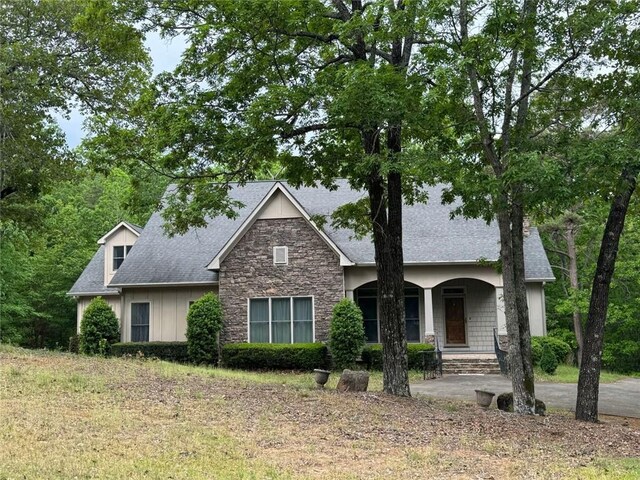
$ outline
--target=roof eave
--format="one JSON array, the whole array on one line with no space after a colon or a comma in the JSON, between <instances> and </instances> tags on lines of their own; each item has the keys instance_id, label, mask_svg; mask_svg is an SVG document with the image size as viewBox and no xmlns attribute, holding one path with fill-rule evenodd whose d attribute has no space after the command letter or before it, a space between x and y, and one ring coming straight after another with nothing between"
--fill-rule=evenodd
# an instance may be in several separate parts
<instances>
[{"instance_id":1,"label":"roof eave","mask_svg":"<svg viewBox=\"0 0 640 480\"><path fill-rule=\"evenodd\" d=\"M187 282L167 282L145 283L118 284L110 284L110 287L125 288L142 288L146 287L173 286L177 286L181 287L188 286L202 286L209 285L214 286L219 284L219 281L208 281L196 282L191 281Z\"/></svg>"},{"instance_id":2,"label":"roof eave","mask_svg":"<svg viewBox=\"0 0 640 480\"><path fill-rule=\"evenodd\" d=\"M136 231L136 229L130 224L128 222L122 221L114 227L107 233L96 242L101 245L105 244L107 239L121 227L125 227L135 235L139 237L141 232Z\"/></svg>"}]
</instances>

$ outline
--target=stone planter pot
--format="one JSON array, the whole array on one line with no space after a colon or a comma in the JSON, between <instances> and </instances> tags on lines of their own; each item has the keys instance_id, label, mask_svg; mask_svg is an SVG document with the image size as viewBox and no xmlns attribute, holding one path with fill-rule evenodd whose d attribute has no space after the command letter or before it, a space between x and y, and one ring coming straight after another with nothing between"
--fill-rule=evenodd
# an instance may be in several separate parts
<instances>
[{"instance_id":1,"label":"stone planter pot","mask_svg":"<svg viewBox=\"0 0 640 480\"><path fill-rule=\"evenodd\" d=\"M314 369L314 377L316 384L317 388L320 389L324 388L324 387L328 380L329 376L331 372L327 370L319 369Z\"/></svg>"},{"instance_id":2,"label":"stone planter pot","mask_svg":"<svg viewBox=\"0 0 640 480\"><path fill-rule=\"evenodd\" d=\"M475 390L476 394L476 400L477 404L486 409L492 402L492 400L495 395L495 393L482 390Z\"/></svg>"}]
</instances>

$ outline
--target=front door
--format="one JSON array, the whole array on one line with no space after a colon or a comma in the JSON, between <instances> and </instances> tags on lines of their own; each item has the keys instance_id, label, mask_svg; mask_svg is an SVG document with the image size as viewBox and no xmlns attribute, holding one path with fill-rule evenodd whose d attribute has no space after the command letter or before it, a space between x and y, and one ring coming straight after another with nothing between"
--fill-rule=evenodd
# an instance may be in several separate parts
<instances>
[{"instance_id":1,"label":"front door","mask_svg":"<svg viewBox=\"0 0 640 480\"><path fill-rule=\"evenodd\" d=\"M467 345L466 337L465 318L464 301L464 297L444 297L445 313L445 317L446 345Z\"/></svg>"}]
</instances>

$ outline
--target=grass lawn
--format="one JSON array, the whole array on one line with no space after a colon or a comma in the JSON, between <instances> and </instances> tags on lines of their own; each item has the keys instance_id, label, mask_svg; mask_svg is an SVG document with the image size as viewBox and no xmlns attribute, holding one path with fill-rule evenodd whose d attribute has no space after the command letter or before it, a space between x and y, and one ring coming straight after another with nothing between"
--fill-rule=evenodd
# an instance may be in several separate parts
<instances>
[{"instance_id":1,"label":"grass lawn","mask_svg":"<svg viewBox=\"0 0 640 480\"><path fill-rule=\"evenodd\" d=\"M576 367L563 364L560 364L553 375L549 375L542 371L540 367L536 367L534 372L536 381L560 383L578 383L579 369ZM622 374L604 371L601 371L600 378L600 383L612 383L629 377Z\"/></svg>"},{"instance_id":2,"label":"grass lawn","mask_svg":"<svg viewBox=\"0 0 640 480\"><path fill-rule=\"evenodd\" d=\"M339 394L332 389L316 391L310 374L262 374L190 367L154 361L93 358L0 346L0 479L28 478L173 479L203 478L224 479L274 479L505 478L634 479L640 477L640 423L614 419L595 425L576 422L567 414L555 413L547 417L520 417L466 403L424 398L396 398L380 393L381 376L372 377L372 392Z\"/></svg>"}]
</instances>

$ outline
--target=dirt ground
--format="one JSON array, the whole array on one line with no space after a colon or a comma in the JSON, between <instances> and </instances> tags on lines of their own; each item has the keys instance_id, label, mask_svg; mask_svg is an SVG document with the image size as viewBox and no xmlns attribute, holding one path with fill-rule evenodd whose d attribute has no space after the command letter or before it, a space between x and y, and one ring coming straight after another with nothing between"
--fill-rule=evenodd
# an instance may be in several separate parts
<instances>
[{"instance_id":1,"label":"dirt ground","mask_svg":"<svg viewBox=\"0 0 640 480\"><path fill-rule=\"evenodd\" d=\"M640 419L605 417L596 425L576 421L567 413L552 413L544 417L525 417L479 407L470 403L432 399L427 397L398 398L375 392L338 394L334 391L318 391L306 386L262 384L243 379L219 378L214 371L177 369L159 362L94 359L62 355L30 355L0 352L0 413L7 434L0 436L0 478L22 477L31 471L18 456L36 417L52 431L46 436L62 443L54 449L44 443L36 453L44 458L39 468L47 470L46 456L69 455L80 437L103 453L96 459L80 457L46 478L63 478L91 463L100 478L100 468L111 468L112 478L139 478L126 459L115 458L107 448L108 435L122 435L125 443L149 457L148 477L165 478L167 469L147 442L174 443L163 446L163 453L184 463L184 473L170 478L199 478L196 467L206 469L208 460L226 458L230 462L218 478L523 478L634 478L640 471ZM103 419L105 410L118 417L117 424ZM217 436L204 442L200 436L215 431ZM81 434L74 430L75 423L83 425Z\"/></svg>"}]
</instances>

